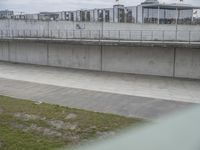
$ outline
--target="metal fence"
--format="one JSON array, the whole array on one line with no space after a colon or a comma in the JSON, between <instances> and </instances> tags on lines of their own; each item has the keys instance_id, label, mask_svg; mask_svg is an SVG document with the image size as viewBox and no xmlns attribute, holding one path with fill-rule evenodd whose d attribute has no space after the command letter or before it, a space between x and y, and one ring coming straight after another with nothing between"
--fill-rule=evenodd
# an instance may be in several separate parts
<instances>
[{"instance_id":1,"label":"metal fence","mask_svg":"<svg viewBox=\"0 0 200 150\"><path fill-rule=\"evenodd\" d=\"M186 31L180 30L182 31L162 30L110 30L59 30L0 30L0 37L1 39L10 38L34 38L41 39L39 38L56 39L64 39L95 40L108 40L129 41L161 41L166 42L164 41L183 42L200 42L200 31Z\"/></svg>"}]
</instances>

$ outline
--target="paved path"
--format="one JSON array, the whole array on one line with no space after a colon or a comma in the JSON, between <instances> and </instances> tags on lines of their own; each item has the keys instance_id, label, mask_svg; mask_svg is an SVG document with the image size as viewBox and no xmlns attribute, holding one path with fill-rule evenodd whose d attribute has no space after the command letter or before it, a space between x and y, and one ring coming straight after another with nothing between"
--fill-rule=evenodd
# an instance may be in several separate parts
<instances>
[{"instance_id":1,"label":"paved path","mask_svg":"<svg viewBox=\"0 0 200 150\"><path fill-rule=\"evenodd\" d=\"M194 104L189 103L172 101L141 97L119 94L93 91L74 88L62 87L51 85L42 84L23 81L20 81L0 78L0 95L5 95L18 98L27 99L46 102L54 104L57 104L74 108L78 108L88 110L100 112L116 114L131 117L136 117L150 119L156 119L164 115L170 114L170 113L190 107Z\"/></svg>"},{"instance_id":2,"label":"paved path","mask_svg":"<svg viewBox=\"0 0 200 150\"><path fill-rule=\"evenodd\" d=\"M49 67L29 65L6 63L0 62L0 78L3 78L17 80L32 82L36 83L53 85L58 86L72 88L83 89L93 91L105 92L124 95L144 97L175 101L187 102L192 103L200 103L200 80L175 79L164 77L147 76L126 74L112 73L100 72L80 70Z\"/></svg>"}]
</instances>

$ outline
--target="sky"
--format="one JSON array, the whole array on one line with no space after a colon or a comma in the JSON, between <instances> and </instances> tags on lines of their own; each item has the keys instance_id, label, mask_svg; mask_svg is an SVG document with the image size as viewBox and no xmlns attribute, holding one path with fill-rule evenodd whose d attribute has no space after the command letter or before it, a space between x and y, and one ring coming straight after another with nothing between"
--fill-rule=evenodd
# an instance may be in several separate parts
<instances>
[{"instance_id":1,"label":"sky","mask_svg":"<svg viewBox=\"0 0 200 150\"><path fill-rule=\"evenodd\" d=\"M114 0L0 0L0 10L4 10L6 9L13 10L17 13L23 12L28 13L35 13L43 11L63 11L72 10L85 9L104 8L110 8L117 2ZM139 4L145 0L120 0L120 4L124 4L126 6L134 6ZM184 3L189 4L195 5L196 6L200 6L200 0L184 0ZM178 1L176 0L160 0L160 2L171 3L175 3Z\"/></svg>"}]
</instances>

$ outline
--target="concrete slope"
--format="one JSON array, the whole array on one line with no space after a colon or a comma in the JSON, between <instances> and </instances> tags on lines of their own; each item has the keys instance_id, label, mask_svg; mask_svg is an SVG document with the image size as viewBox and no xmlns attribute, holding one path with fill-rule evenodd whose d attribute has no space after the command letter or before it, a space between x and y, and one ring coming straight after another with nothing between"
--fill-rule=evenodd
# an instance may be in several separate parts
<instances>
[{"instance_id":1,"label":"concrete slope","mask_svg":"<svg viewBox=\"0 0 200 150\"><path fill-rule=\"evenodd\" d=\"M0 78L10 79L30 82L44 84L53 85L61 87L89 90L92 91L104 92L123 95L144 97L149 98L166 100L183 102L196 103L200 103L200 80L195 80L181 79L161 77L149 76L126 74L115 73L99 72L83 70L67 69L51 67L37 66L32 65L16 64L0 62Z\"/></svg>"},{"instance_id":2,"label":"concrete slope","mask_svg":"<svg viewBox=\"0 0 200 150\"><path fill-rule=\"evenodd\" d=\"M97 112L110 113L130 117L135 117L149 119L157 119L164 116L183 109L187 109L194 105L194 104L182 102L170 101L159 99L148 98L133 96L118 94L104 92L100 92L81 89L77 89L65 87L62 87L51 85L34 83L30 82L20 81L0 78L0 95L5 95L19 98L45 102L75 108L88 110Z\"/></svg>"}]
</instances>

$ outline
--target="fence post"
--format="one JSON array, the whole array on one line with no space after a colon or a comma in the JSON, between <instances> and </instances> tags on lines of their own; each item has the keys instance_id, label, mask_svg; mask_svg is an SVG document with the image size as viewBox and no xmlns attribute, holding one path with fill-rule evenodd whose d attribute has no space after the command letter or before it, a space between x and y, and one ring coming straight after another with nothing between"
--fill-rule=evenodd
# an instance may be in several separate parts
<instances>
[{"instance_id":1,"label":"fence post","mask_svg":"<svg viewBox=\"0 0 200 150\"><path fill-rule=\"evenodd\" d=\"M37 39L39 37L38 33L38 30L36 30L36 35Z\"/></svg>"},{"instance_id":2,"label":"fence post","mask_svg":"<svg viewBox=\"0 0 200 150\"><path fill-rule=\"evenodd\" d=\"M110 30L108 30L108 39L111 39L110 34L111 36L110 31Z\"/></svg>"},{"instance_id":3,"label":"fence post","mask_svg":"<svg viewBox=\"0 0 200 150\"><path fill-rule=\"evenodd\" d=\"M91 30L89 30L89 39L92 39L91 34Z\"/></svg>"},{"instance_id":4,"label":"fence post","mask_svg":"<svg viewBox=\"0 0 200 150\"><path fill-rule=\"evenodd\" d=\"M68 30L66 30L66 39L68 39Z\"/></svg>"},{"instance_id":5,"label":"fence post","mask_svg":"<svg viewBox=\"0 0 200 150\"><path fill-rule=\"evenodd\" d=\"M80 30L80 40L82 40L82 30Z\"/></svg>"},{"instance_id":6,"label":"fence post","mask_svg":"<svg viewBox=\"0 0 200 150\"><path fill-rule=\"evenodd\" d=\"M120 43L121 34L120 29L118 32L118 39Z\"/></svg>"},{"instance_id":7,"label":"fence post","mask_svg":"<svg viewBox=\"0 0 200 150\"><path fill-rule=\"evenodd\" d=\"M43 31L43 36L45 39L45 28Z\"/></svg>"},{"instance_id":8,"label":"fence post","mask_svg":"<svg viewBox=\"0 0 200 150\"><path fill-rule=\"evenodd\" d=\"M99 42L101 39L101 30L99 30Z\"/></svg>"},{"instance_id":9,"label":"fence post","mask_svg":"<svg viewBox=\"0 0 200 150\"><path fill-rule=\"evenodd\" d=\"M14 31L12 29L11 34L12 32L12 38L14 38Z\"/></svg>"},{"instance_id":10,"label":"fence post","mask_svg":"<svg viewBox=\"0 0 200 150\"><path fill-rule=\"evenodd\" d=\"M2 30L1 31L1 39L3 37Z\"/></svg>"},{"instance_id":11,"label":"fence post","mask_svg":"<svg viewBox=\"0 0 200 150\"><path fill-rule=\"evenodd\" d=\"M1 30L1 37L3 38L4 37L3 34L3 30Z\"/></svg>"},{"instance_id":12,"label":"fence post","mask_svg":"<svg viewBox=\"0 0 200 150\"><path fill-rule=\"evenodd\" d=\"M51 29L51 40L53 37L53 31Z\"/></svg>"},{"instance_id":13,"label":"fence post","mask_svg":"<svg viewBox=\"0 0 200 150\"><path fill-rule=\"evenodd\" d=\"M30 29L30 39L32 37L32 33Z\"/></svg>"},{"instance_id":14,"label":"fence post","mask_svg":"<svg viewBox=\"0 0 200 150\"><path fill-rule=\"evenodd\" d=\"M47 38L49 38L49 28L47 31Z\"/></svg>"},{"instance_id":15,"label":"fence post","mask_svg":"<svg viewBox=\"0 0 200 150\"><path fill-rule=\"evenodd\" d=\"M56 31L58 32L58 37L56 38L60 38L60 30Z\"/></svg>"},{"instance_id":16,"label":"fence post","mask_svg":"<svg viewBox=\"0 0 200 150\"><path fill-rule=\"evenodd\" d=\"M163 29L163 38L162 39L164 44L165 37L164 39L165 35L165 31Z\"/></svg>"},{"instance_id":17,"label":"fence post","mask_svg":"<svg viewBox=\"0 0 200 150\"><path fill-rule=\"evenodd\" d=\"M189 31L189 44L191 44L191 31Z\"/></svg>"},{"instance_id":18,"label":"fence post","mask_svg":"<svg viewBox=\"0 0 200 150\"><path fill-rule=\"evenodd\" d=\"M23 36L25 39L25 30L23 30Z\"/></svg>"},{"instance_id":19,"label":"fence post","mask_svg":"<svg viewBox=\"0 0 200 150\"><path fill-rule=\"evenodd\" d=\"M141 29L141 43L143 40L143 31Z\"/></svg>"},{"instance_id":20,"label":"fence post","mask_svg":"<svg viewBox=\"0 0 200 150\"><path fill-rule=\"evenodd\" d=\"M73 40L75 37L75 30L73 30Z\"/></svg>"}]
</instances>

